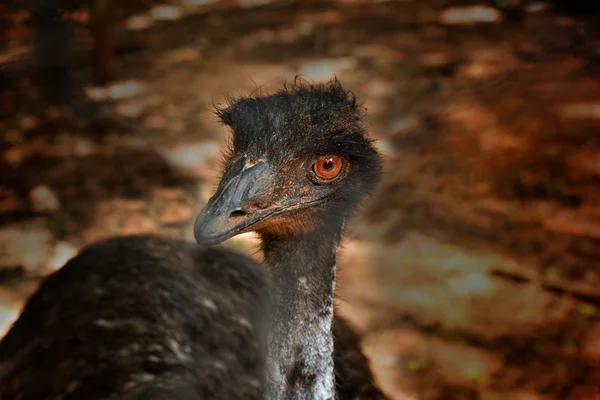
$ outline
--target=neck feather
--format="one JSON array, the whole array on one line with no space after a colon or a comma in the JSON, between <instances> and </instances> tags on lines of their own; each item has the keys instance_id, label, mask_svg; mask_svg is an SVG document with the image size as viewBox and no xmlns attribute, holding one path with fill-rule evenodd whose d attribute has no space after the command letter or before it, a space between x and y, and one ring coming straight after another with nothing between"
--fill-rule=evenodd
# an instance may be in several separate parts
<instances>
[{"instance_id":1,"label":"neck feather","mask_svg":"<svg viewBox=\"0 0 600 400\"><path fill-rule=\"evenodd\" d=\"M271 317L272 325L269 341L269 368L266 398L275 400L335 400L335 386L333 356L333 337L332 328L337 249L341 236L341 228L320 230L298 236L274 237L263 235L263 247L265 255L265 264L271 279L275 308Z\"/></svg>"}]
</instances>

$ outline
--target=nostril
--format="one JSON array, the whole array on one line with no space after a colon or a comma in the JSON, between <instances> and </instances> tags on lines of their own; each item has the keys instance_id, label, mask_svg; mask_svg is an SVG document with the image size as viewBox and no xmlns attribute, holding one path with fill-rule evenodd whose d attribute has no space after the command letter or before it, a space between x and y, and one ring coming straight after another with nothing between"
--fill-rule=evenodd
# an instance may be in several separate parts
<instances>
[{"instance_id":1,"label":"nostril","mask_svg":"<svg viewBox=\"0 0 600 400\"><path fill-rule=\"evenodd\" d=\"M245 216L247 213L241 209L237 209L230 213L230 218L233 218Z\"/></svg>"}]
</instances>

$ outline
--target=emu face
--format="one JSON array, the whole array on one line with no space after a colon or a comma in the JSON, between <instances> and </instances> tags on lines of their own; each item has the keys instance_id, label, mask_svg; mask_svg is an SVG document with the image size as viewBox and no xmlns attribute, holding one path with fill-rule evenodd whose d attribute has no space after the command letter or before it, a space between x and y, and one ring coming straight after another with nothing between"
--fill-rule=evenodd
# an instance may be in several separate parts
<instances>
[{"instance_id":1,"label":"emu face","mask_svg":"<svg viewBox=\"0 0 600 400\"><path fill-rule=\"evenodd\" d=\"M325 224L342 224L345 217L365 194L373 190L379 180L381 166L379 157L360 123L359 110L353 96L345 91L336 80L326 85L293 87L270 96L242 98L217 111L222 121L233 130L233 145L225 158L225 170L217 190L196 220L194 231L197 243L217 243L244 232L255 231L261 234L290 235L317 229Z\"/></svg>"}]
</instances>

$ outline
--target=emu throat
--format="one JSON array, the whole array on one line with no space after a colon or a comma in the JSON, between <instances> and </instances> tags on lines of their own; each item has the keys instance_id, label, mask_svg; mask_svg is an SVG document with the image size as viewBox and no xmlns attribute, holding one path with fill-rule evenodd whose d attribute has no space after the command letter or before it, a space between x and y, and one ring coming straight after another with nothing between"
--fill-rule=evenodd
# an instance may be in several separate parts
<instances>
[{"instance_id":1,"label":"emu throat","mask_svg":"<svg viewBox=\"0 0 600 400\"><path fill-rule=\"evenodd\" d=\"M333 297L335 285L336 253L341 235L341 230L328 229L299 236L279 237L263 236L263 247L265 255L265 265L269 272L273 290L274 309L271 316L271 325L269 341L269 367L266 392L266 398L271 399L310 400L333 400L335 396L332 323L334 311L333 306Z\"/></svg>"}]
</instances>

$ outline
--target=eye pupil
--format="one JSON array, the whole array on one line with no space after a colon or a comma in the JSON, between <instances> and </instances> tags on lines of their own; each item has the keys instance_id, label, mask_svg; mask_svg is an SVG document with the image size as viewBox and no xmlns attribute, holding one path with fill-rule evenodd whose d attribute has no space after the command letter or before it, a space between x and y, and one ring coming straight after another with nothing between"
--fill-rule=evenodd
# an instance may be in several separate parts
<instances>
[{"instance_id":1,"label":"eye pupil","mask_svg":"<svg viewBox=\"0 0 600 400\"><path fill-rule=\"evenodd\" d=\"M325 161L324 166L323 164L324 169L329 170L333 168L334 167L334 163L333 160L329 159Z\"/></svg>"}]
</instances>

